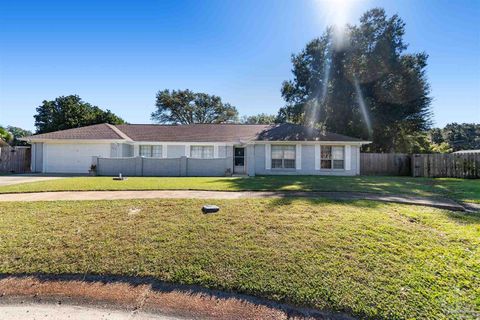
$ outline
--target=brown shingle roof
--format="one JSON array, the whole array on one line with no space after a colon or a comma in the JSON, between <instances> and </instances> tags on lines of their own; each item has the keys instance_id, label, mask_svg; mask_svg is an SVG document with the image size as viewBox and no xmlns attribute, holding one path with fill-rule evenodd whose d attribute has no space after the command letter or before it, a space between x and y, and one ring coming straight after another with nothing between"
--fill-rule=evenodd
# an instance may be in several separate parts
<instances>
[{"instance_id":1,"label":"brown shingle roof","mask_svg":"<svg viewBox=\"0 0 480 320\"><path fill-rule=\"evenodd\" d=\"M115 126L135 141L184 142L220 142L243 141L251 140L264 130L270 126L266 125L246 125L224 124L203 124L181 125L151 125L145 124L133 125L126 124Z\"/></svg>"},{"instance_id":2,"label":"brown shingle roof","mask_svg":"<svg viewBox=\"0 0 480 320\"><path fill-rule=\"evenodd\" d=\"M35 139L124 139L126 136L135 141L168 142L236 142L259 141L347 141L358 142L363 140L342 135L330 133L323 133L316 129L298 125L290 124L266 125L219 124L166 125L144 124L124 124L115 126L118 130L106 124L102 124L36 135L28 138ZM116 131L121 131L123 135Z\"/></svg>"},{"instance_id":3,"label":"brown shingle roof","mask_svg":"<svg viewBox=\"0 0 480 320\"><path fill-rule=\"evenodd\" d=\"M87 140L104 139L108 140L113 139L124 139L116 133L108 124L97 124L88 126L70 129L63 130L41 134L34 135L26 138L29 139L72 139Z\"/></svg>"},{"instance_id":4,"label":"brown shingle roof","mask_svg":"<svg viewBox=\"0 0 480 320\"><path fill-rule=\"evenodd\" d=\"M359 142L363 140L339 134L331 133L327 132L323 132L317 129L304 126L286 123L287 124L282 124L271 127L269 129L262 132L257 136L255 140L260 141L344 141Z\"/></svg>"}]
</instances>

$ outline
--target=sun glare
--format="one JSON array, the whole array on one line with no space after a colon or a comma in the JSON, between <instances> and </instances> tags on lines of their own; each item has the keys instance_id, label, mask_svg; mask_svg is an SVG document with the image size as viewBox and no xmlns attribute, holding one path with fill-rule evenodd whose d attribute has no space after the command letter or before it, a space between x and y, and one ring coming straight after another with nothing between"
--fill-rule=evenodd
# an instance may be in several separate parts
<instances>
[{"instance_id":1,"label":"sun glare","mask_svg":"<svg viewBox=\"0 0 480 320\"><path fill-rule=\"evenodd\" d=\"M352 17L353 12L356 6L362 2L366 2L366 0L315 0L316 5L319 13L319 17L325 25L332 26L334 27L335 36L337 45L342 45L345 40L345 28L348 23Z\"/></svg>"}]
</instances>

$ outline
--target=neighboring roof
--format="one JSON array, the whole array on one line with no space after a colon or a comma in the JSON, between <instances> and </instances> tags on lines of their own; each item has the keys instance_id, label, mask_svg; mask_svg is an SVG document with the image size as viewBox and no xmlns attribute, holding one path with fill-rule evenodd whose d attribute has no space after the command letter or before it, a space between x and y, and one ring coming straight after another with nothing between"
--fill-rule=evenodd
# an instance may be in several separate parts
<instances>
[{"instance_id":1,"label":"neighboring roof","mask_svg":"<svg viewBox=\"0 0 480 320\"><path fill-rule=\"evenodd\" d=\"M9 146L9 144L2 139L0 137L0 147L3 146Z\"/></svg>"},{"instance_id":2,"label":"neighboring roof","mask_svg":"<svg viewBox=\"0 0 480 320\"><path fill-rule=\"evenodd\" d=\"M124 139L120 135L115 132L108 124L97 124L88 126L70 129L63 130L41 134L34 135L26 138L23 140L31 140L56 139L63 140L61 139L74 140L113 140Z\"/></svg>"},{"instance_id":3,"label":"neighboring roof","mask_svg":"<svg viewBox=\"0 0 480 320\"><path fill-rule=\"evenodd\" d=\"M124 124L115 126L107 124L95 125L72 129L36 135L27 138L27 140L58 139L109 139L133 141L164 142L236 142L259 141L331 141L366 142L362 140L338 134L328 133L323 133L319 130L299 125L291 124L265 125L225 124L202 124L180 125L131 124Z\"/></svg>"},{"instance_id":4,"label":"neighboring roof","mask_svg":"<svg viewBox=\"0 0 480 320\"><path fill-rule=\"evenodd\" d=\"M462 150L454 152L452 153L456 154L471 153L480 153L480 149L477 149L473 150Z\"/></svg>"}]
</instances>

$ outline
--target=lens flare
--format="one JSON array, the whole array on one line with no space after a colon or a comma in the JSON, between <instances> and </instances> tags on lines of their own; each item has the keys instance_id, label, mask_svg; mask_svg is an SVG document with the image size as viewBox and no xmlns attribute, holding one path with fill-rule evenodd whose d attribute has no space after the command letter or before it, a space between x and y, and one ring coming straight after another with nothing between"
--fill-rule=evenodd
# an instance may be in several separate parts
<instances>
[{"instance_id":1,"label":"lens flare","mask_svg":"<svg viewBox=\"0 0 480 320\"><path fill-rule=\"evenodd\" d=\"M346 36L347 36L346 28L348 23L355 8L358 4L362 2L361 0L315 0L322 22L329 26L333 26L334 36L334 45L338 47L343 47L348 40ZM366 0L362 1L366 3Z\"/></svg>"},{"instance_id":2,"label":"lens flare","mask_svg":"<svg viewBox=\"0 0 480 320\"><path fill-rule=\"evenodd\" d=\"M359 82L355 76L354 80L354 84L357 100L360 107L360 110L364 119L365 123L366 124L370 140L372 137L372 129L369 114L368 116L368 112L363 96L359 83Z\"/></svg>"}]
</instances>

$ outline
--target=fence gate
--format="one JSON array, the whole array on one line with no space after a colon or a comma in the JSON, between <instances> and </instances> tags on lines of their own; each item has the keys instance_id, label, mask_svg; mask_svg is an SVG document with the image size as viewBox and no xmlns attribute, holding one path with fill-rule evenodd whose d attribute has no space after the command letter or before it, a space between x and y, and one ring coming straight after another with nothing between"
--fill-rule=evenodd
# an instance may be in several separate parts
<instances>
[{"instance_id":1,"label":"fence gate","mask_svg":"<svg viewBox=\"0 0 480 320\"><path fill-rule=\"evenodd\" d=\"M31 153L31 149L28 147L10 147L0 147L0 172L7 173L25 173L30 172Z\"/></svg>"}]
</instances>

